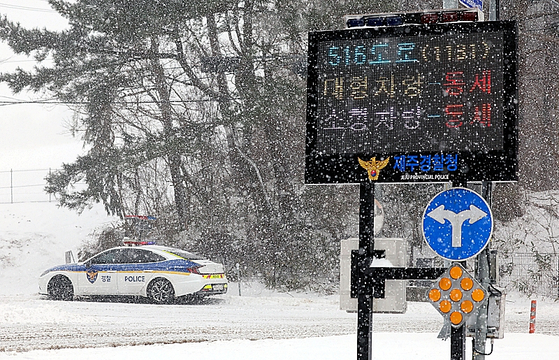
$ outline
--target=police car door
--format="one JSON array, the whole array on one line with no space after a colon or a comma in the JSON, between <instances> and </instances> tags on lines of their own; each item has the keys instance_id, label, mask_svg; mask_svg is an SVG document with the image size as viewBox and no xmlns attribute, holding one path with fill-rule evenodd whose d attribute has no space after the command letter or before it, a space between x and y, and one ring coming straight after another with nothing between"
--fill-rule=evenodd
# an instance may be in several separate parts
<instances>
[{"instance_id":1,"label":"police car door","mask_svg":"<svg viewBox=\"0 0 559 360\"><path fill-rule=\"evenodd\" d=\"M86 267L84 274L78 276L78 293L84 295L114 295L118 294L117 267L122 258L121 249L118 248L105 251L92 258L85 263Z\"/></svg>"},{"instance_id":2,"label":"police car door","mask_svg":"<svg viewBox=\"0 0 559 360\"><path fill-rule=\"evenodd\" d=\"M165 258L148 250L140 248L127 248L125 252L126 263L118 272L118 282L119 294L124 295L137 295L142 294L145 287L149 282L153 276L154 264L156 262L165 260Z\"/></svg>"}]
</instances>

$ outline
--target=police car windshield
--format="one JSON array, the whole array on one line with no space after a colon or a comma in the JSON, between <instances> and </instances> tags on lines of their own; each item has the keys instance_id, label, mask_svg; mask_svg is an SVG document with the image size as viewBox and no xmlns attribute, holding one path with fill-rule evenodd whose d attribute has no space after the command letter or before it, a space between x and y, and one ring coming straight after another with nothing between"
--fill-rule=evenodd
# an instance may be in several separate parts
<instances>
[{"instance_id":1,"label":"police car windshield","mask_svg":"<svg viewBox=\"0 0 559 360\"><path fill-rule=\"evenodd\" d=\"M182 250L178 249L170 248L166 248L165 251L170 253L181 257L188 260L205 260L205 258L201 256Z\"/></svg>"}]
</instances>

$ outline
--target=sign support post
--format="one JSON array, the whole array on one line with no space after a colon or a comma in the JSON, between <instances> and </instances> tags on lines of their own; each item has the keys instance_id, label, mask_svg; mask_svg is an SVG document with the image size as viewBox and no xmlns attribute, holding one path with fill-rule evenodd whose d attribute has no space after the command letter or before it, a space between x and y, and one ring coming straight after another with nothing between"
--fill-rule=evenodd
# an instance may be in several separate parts
<instances>
[{"instance_id":1,"label":"sign support post","mask_svg":"<svg viewBox=\"0 0 559 360\"><path fill-rule=\"evenodd\" d=\"M389 279L398 280L425 279L433 280L440 276L445 270L444 268L386 268L370 266L374 258L383 256L385 250L374 250L374 204L375 182L360 182L359 225L359 250L352 252L352 273L351 288L352 297L357 297L358 301L357 350L357 360L372 360L373 303L373 298L384 298L385 292L385 280ZM463 360L464 356L450 359L452 360ZM463 345L463 340L456 342Z\"/></svg>"},{"instance_id":2,"label":"sign support post","mask_svg":"<svg viewBox=\"0 0 559 360\"><path fill-rule=\"evenodd\" d=\"M451 355L450 360L465 360L465 348L466 332L465 325L461 325L460 327L456 328L451 325ZM467 183L465 179L461 178L456 178L452 183L452 187L466 187ZM465 265L465 261L461 261L460 264Z\"/></svg>"},{"instance_id":3,"label":"sign support post","mask_svg":"<svg viewBox=\"0 0 559 360\"><path fill-rule=\"evenodd\" d=\"M485 304L479 309L476 324L476 330L473 342L473 347L472 351L474 360L485 360L485 353L487 334L488 305ZM489 249L487 246L477 257L477 275L483 285L487 288L490 283L489 268L489 263L488 259L489 255ZM496 21L500 20L500 0L489 0L489 21ZM483 181L482 184L481 195L487 202L491 206L493 183L488 181Z\"/></svg>"},{"instance_id":4,"label":"sign support post","mask_svg":"<svg viewBox=\"0 0 559 360\"><path fill-rule=\"evenodd\" d=\"M451 327L451 360L464 360L465 356L465 329L464 324L458 328Z\"/></svg>"},{"instance_id":5,"label":"sign support post","mask_svg":"<svg viewBox=\"0 0 559 360\"><path fill-rule=\"evenodd\" d=\"M357 356L357 360L368 360L372 359L372 337L373 315L373 301L371 281L363 276L359 276L357 280L358 305ZM374 256L374 183L370 182L361 182L360 187L359 220L359 253L361 261L365 262ZM367 264L358 264L359 268L367 267Z\"/></svg>"},{"instance_id":6,"label":"sign support post","mask_svg":"<svg viewBox=\"0 0 559 360\"><path fill-rule=\"evenodd\" d=\"M464 360L465 356L465 326L463 325L458 328L451 327L451 360ZM443 8L454 8L458 7L458 0L443 0ZM466 186L465 181L462 185L462 181L453 181L453 186Z\"/></svg>"},{"instance_id":7,"label":"sign support post","mask_svg":"<svg viewBox=\"0 0 559 360\"><path fill-rule=\"evenodd\" d=\"M479 308L476 323L476 329L474 338L472 351L474 360L485 360L485 353L487 334L488 304L486 303ZM477 271L477 277L485 288L488 288L490 284L489 267L489 263L488 259L489 255L489 247L487 247L476 257ZM491 207L492 193L492 182L483 181L482 184L481 195Z\"/></svg>"}]
</instances>

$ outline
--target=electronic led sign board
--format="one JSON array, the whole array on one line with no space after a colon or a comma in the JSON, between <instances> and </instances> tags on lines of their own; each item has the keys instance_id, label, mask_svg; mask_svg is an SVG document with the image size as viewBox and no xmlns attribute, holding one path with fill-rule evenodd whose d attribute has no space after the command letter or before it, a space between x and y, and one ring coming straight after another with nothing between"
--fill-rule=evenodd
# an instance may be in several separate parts
<instances>
[{"instance_id":1,"label":"electronic led sign board","mask_svg":"<svg viewBox=\"0 0 559 360\"><path fill-rule=\"evenodd\" d=\"M358 183L363 181L394 182L445 182L460 179L467 181L517 181L516 23L504 21L365 28L309 33L309 50L307 113L306 183Z\"/></svg>"}]
</instances>

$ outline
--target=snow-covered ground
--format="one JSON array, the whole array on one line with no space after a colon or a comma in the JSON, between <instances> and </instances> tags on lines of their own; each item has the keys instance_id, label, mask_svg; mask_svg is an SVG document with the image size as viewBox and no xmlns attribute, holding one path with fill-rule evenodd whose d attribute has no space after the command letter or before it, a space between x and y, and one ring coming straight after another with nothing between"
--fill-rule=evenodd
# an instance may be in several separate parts
<instances>
[{"instance_id":1,"label":"snow-covered ground","mask_svg":"<svg viewBox=\"0 0 559 360\"><path fill-rule=\"evenodd\" d=\"M116 220L106 217L101 207L95 207L79 215L50 203L0 204L0 359L141 359L190 357L205 359L294 359L356 359L356 315L339 310L338 296L297 293L279 293L270 291L255 283L241 283L241 297L235 282L228 293L201 304L185 304L162 306L145 303L90 301L59 302L47 300L37 295L37 277L44 269L64 261L64 251L77 248L99 226ZM442 324L442 318L429 303L410 303L406 315L376 314L373 320L373 359L450 359L450 343L436 338ZM559 304L549 299L538 299L538 315L535 334L528 334L530 299L517 294L508 294L506 306L506 331L504 339L495 341L493 354L487 359L494 360L556 359L559 353ZM471 343L468 338L466 358L471 358Z\"/></svg>"}]
</instances>

